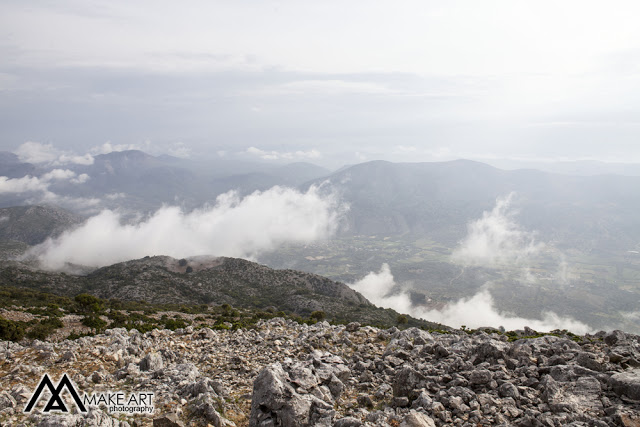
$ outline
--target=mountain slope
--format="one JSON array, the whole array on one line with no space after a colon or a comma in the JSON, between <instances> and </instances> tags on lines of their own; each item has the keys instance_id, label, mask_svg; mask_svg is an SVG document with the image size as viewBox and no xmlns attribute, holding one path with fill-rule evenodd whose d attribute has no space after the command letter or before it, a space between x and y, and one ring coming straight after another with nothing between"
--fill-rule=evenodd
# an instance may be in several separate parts
<instances>
[{"instance_id":1,"label":"mountain slope","mask_svg":"<svg viewBox=\"0 0 640 427\"><path fill-rule=\"evenodd\" d=\"M13 153L4 151L0 151L0 176L5 176L9 178L19 178L28 175L33 175L37 169L33 164L20 161L19 157Z\"/></svg>"},{"instance_id":2,"label":"mountain slope","mask_svg":"<svg viewBox=\"0 0 640 427\"><path fill-rule=\"evenodd\" d=\"M49 237L53 237L78 224L82 221L81 217L69 211L60 208L49 206L16 206L18 207L0 208L0 242L5 241L13 241L25 243L29 245L34 245L42 242Z\"/></svg>"},{"instance_id":3,"label":"mountain slope","mask_svg":"<svg viewBox=\"0 0 640 427\"><path fill-rule=\"evenodd\" d=\"M399 314L393 310L376 307L360 294L344 284L319 276L292 270L275 270L243 259L201 257L179 260L164 256L155 256L121 263L99 269L86 276L79 276L30 270L16 263L5 262L0 270L0 284L22 287L71 296L86 292L102 298L176 304L227 303L236 307L261 308L274 307L279 310L306 316L315 311L324 311L328 319L343 322L356 321L377 325L395 325ZM443 327L436 324L408 317L410 326Z\"/></svg>"}]
</instances>

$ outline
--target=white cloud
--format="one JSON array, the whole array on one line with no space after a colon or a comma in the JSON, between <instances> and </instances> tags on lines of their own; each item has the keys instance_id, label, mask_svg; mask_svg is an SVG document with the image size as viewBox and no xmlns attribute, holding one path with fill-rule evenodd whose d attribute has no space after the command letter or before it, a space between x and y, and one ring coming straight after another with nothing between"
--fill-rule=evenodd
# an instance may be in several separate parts
<instances>
[{"instance_id":1,"label":"white cloud","mask_svg":"<svg viewBox=\"0 0 640 427\"><path fill-rule=\"evenodd\" d=\"M91 177L87 174L81 174L76 177L69 180L73 183L76 184L81 184L87 182L90 178Z\"/></svg>"},{"instance_id":2,"label":"white cloud","mask_svg":"<svg viewBox=\"0 0 640 427\"><path fill-rule=\"evenodd\" d=\"M115 144L110 141L106 142L101 145L92 147L89 151L92 155L108 154L114 152L119 152L133 150L138 150L154 156L165 154L180 158L190 158L192 153L192 148L183 142L165 143L153 143L149 140L145 140L144 142L137 144Z\"/></svg>"},{"instance_id":3,"label":"white cloud","mask_svg":"<svg viewBox=\"0 0 640 427\"><path fill-rule=\"evenodd\" d=\"M81 165L92 165L94 162L94 157L88 153L83 155L65 154L61 154L56 161L59 164L65 164L69 163Z\"/></svg>"},{"instance_id":4,"label":"white cloud","mask_svg":"<svg viewBox=\"0 0 640 427\"><path fill-rule=\"evenodd\" d=\"M49 172L41 176L41 179L46 182L55 181L60 181L69 180L75 177L76 173L70 170L66 169L54 169Z\"/></svg>"},{"instance_id":5,"label":"white cloud","mask_svg":"<svg viewBox=\"0 0 640 427\"><path fill-rule=\"evenodd\" d=\"M634 312L621 312L622 317L630 321L636 322L640 322L640 311L636 311Z\"/></svg>"},{"instance_id":6,"label":"white cloud","mask_svg":"<svg viewBox=\"0 0 640 427\"><path fill-rule=\"evenodd\" d=\"M535 233L525 231L513 220L514 211L510 209L514 193L510 193L507 197L497 199L495 208L490 212L485 211L481 219L471 222L468 226L468 233L466 237L452 253L452 260L467 265L473 265L494 266L506 263L523 263L531 256L537 253L544 247L544 243L535 243Z\"/></svg>"},{"instance_id":7,"label":"white cloud","mask_svg":"<svg viewBox=\"0 0 640 427\"><path fill-rule=\"evenodd\" d=\"M322 157L321 153L315 149L304 151L282 152L271 150L273 151L267 151L251 146L246 151L247 154L259 157L264 160L309 160L318 159Z\"/></svg>"},{"instance_id":8,"label":"white cloud","mask_svg":"<svg viewBox=\"0 0 640 427\"><path fill-rule=\"evenodd\" d=\"M142 150L142 146L135 144L112 144L109 140L100 146L96 146L90 149L90 152L94 155L104 154L108 154L112 152L118 152L132 150Z\"/></svg>"},{"instance_id":9,"label":"white cloud","mask_svg":"<svg viewBox=\"0 0 640 427\"><path fill-rule=\"evenodd\" d=\"M91 165L94 161L93 157L89 154L81 155L77 155L71 152L65 151L61 151L54 147L51 143L47 144L43 144L38 142L29 141L20 145L14 152L18 156L21 161L31 163L47 163L53 165L73 164L86 165Z\"/></svg>"},{"instance_id":10,"label":"white cloud","mask_svg":"<svg viewBox=\"0 0 640 427\"><path fill-rule=\"evenodd\" d=\"M396 285L388 265L384 263L379 273L372 272L359 281L349 286L359 292L376 305L387 308L391 308L399 312L454 327L465 325L470 328L503 326L508 330L523 329L526 325L538 331L548 331L556 329L566 329L576 333L582 334L592 331L589 326L572 318L560 316L552 312L542 312L542 319L529 319L520 317L508 312L498 310L488 289L483 289L470 298L463 298L440 309L429 310L412 304L409 295L404 291L392 293Z\"/></svg>"},{"instance_id":11,"label":"white cloud","mask_svg":"<svg viewBox=\"0 0 640 427\"><path fill-rule=\"evenodd\" d=\"M537 331L548 331L556 329L566 329L575 333L582 334L589 332L593 329L585 324L569 317L564 317L549 311L542 313L542 319L531 319L523 318L507 312L501 312L496 308L495 303L488 289L484 289L469 298L464 298L446 306L440 310L418 310L417 314L422 318L457 327L464 325L472 328L485 327L497 327L502 326L508 330L522 329L527 326Z\"/></svg>"},{"instance_id":12,"label":"white cloud","mask_svg":"<svg viewBox=\"0 0 640 427\"><path fill-rule=\"evenodd\" d=\"M192 149L181 142L179 142L169 146L167 150L167 154L175 157L188 159L191 155Z\"/></svg>"},{"instance_id":13,"label":"white cloud","mask_svg":"<svg viewBox=\"0 0 640 427\"><path fill-rule=\"evenodd\" d=\"M38 177L27 176L20 178L10 179L5 176L0 176L0 194L5 193L18 193L38 191L46 191L49 183L41 181Z\"/></svg>"},{"instance_id":14,"label":"white cloud","mask_svg":"<svg viewBox=\"0 0 640 427\"><path fill-rule=\"evenodd\" d=\"M39 177L27 176L20 178L10 179L5 176L0 176L0 194L16 193L25 193L30 195L26 200L26 204L32 204L49 203L83 212L93 212L101 200L93 198L79 198L59 195L49 190L50 184L54 181L68 181L74 184L80 184L86 182L90 177L86 174L76 175L73 171L60 169L55 169Z\"/></svg>"},{"instance_id":15,"label":"white cloud","mask_svg":"<svg viewBox=\"0 0 640 427\"><path fill-rule=\"evenodd\" d=\"M394 294L390 294L396 285L388 264L384 263L378 273L371 272L360 280L350 285L351 288L361 293L374 304L387 308L391 308L404 313L408 313L411 306L411 301L408 295L403 292Z\"/></svg>"},{"instance_id":16,"label":"white cloud","mask_svg":"<svg viewBox=\"0 0 640 427\"><path fill-rule=\"evenodd\" d=\"M267 191L254 193L241 199L235 192L225 193L217 198L215 205L187 213L176 207L163 207L151 216L134 224L122 224L121 214L106 210L88 220L84 225L53 240L49 240L33 249L29 255L39 257L45 267L55 269L62 268L67 262L93 266L102 266L149 255L167 255L175 257L183 257L195 255L210 255L244 257L252 257L264 251L270 250L285 242L306 243L326 238L334 233L344 208L333 195L323 196L315 186L303 193L288 188L274 187Z\"/></svg>"},{"instance_id":17,"label":"white cloud","mask_svg":"<svg viewBox=\"0 0 640 427\"><path fill-rule=\"evenodd\" d=\"M57 159L59 155L59 151L54 148L52 144L42 144L37 142L29 141L20 145L14 152L18 156L21 161L31 163L47 163L52 162Z\"/></svg>"},{"instance_id":18,"label":"white cloud","mask_svg":"<svg viewBox=\"0 0 640 427\"><path fill-rule=\"evenodd\" d=\"M86 214L91 214L96 213L102 200L95 198L72 197L57 194L50 191L45 191L40 197L31 199L27 202L30 204L38 204L42 203L55 204L55 205Z\"/></svg>"},{"instance_id":19,"label":"white cloud","mask_svg":"<svg viewBox=\"0 0 640 427\"><path fill-rule=\"evenodd\" d=\"M90 178L86 173L79 176L73 171L66 169L53 169L40 177L30 176L29 175L19 178L10 179L5 176L0 176L0 194L5 193L45 192L48 192L49 185L53 181L68 181L77 184L85 183Z\"/></svg>"}]
</instances>

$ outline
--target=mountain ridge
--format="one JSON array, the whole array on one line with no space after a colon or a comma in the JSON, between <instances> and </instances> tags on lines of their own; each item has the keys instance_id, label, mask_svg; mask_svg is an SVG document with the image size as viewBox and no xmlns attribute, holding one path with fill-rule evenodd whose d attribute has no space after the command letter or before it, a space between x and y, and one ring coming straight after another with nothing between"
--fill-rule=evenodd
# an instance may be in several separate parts
<instances>
[{"instance_id":1,"label":"mountain ridge","mask_svg":"<svg viewBox=\"0 0 640 427\"><path fill-rule=\"evenodd\" d=\"M327 318L339 322L358 321L375 325L395 325L400 314L393 310L376 307L363 296L346 285L314 274L291 270L276 270L244 259L221 257L194 257L180 260L166 256L154 256L119 263L98 269L84 276L40 271L16 262L4 261L0 270L0 283L10 286L22 287L67 296L73 296L85 292L104 299L143 301L156 304L228 304L239 307L265 309L269 307L307 317L315 311L323 311ZM447 328L442 325L406 316L409 325L433 328Z\"/></svg>"}]
</instances>

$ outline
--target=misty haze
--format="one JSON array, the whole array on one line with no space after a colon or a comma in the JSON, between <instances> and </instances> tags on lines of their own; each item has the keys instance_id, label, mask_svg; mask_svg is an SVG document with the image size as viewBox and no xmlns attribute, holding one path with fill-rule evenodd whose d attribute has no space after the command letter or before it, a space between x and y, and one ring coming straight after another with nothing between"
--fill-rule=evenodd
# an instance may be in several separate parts
<instances>
[{"instance_id":1,"label":"misty haze","mask_svg":"<svg viewBox=\"0 0 640 427\"><path fill-rule=\"evenodd\" d=\"M82 345L111 336L143 336L162 347L163 334L200 334L234 352L234 339L215 334L239 333L255 347L272 339L274 368L264 360L236 372L245 382L231 393L198 375L214 375L203 366L166 403L169 425L492 425L561 425L603 418L602 425L636 425L640 382L640 117L640 30L636 3L624 2L615 8L596 3L430 2L261 2L254 4L197 1L188 6L162 2L92 2L26 3L10 1L0 6L0 336L12 361L18 346ZM164 388L182 356L164 350L125 352L113 357L115 382L146 372ZM26 420L18 408L26 391L14 383L1 383L0 424ZM104 368L73 377L82 388L108 382ZM216 375L232 382L231 368L209 354L197 360L217 368ZM259 392L260 383L293 384L290 393ZM74 413L64 423L107 425ZM275 395L300 397L305 404L272 403ZM227 363L242 366L253 357L248 343L247 353ZM75 350L65 363L83 359L86 352ZM470 397L455 387L466 388L486 397Z\"/></svg>"}]
</instances>

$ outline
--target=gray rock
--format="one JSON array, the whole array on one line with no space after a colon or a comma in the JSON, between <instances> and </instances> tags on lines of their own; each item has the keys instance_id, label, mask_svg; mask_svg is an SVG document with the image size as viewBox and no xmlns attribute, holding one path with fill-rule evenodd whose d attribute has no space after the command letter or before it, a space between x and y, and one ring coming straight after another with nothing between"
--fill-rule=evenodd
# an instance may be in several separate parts
<instances>
[{"instance_id":1,"label":"gray rock","mask_svg":"<svg viewBox=\"0 0 640 427\"><path fill-rule=\"evenodd\" d=\"M71 351L67 351L60 357L59 362L72 362L77 360L77 356L75 352Z\"/></svg>"},{"instance_id":2,"label":"gray rock","mask_svg":"<svg viewBox=\"0 0 640 427\"><path fill-rule=\"evenodd\" d=\"M520 398L520 394L517 388L514 384L508 382L504 382L498 389L498 392L501 397L510 397L516 400Z\"/></svg>"},{"instance_id":3,"label":"gray rock","mask_svg":"<svg viewBox=\"0 0 640 427\"><path fill-rule=\"evenodd\" d=\"M412 403L412 408L415 409L423 408L424 409L430 408L432 406L433 402L432 398L424 391L422 391L418 396Z\"/></svg>"},{"instance_id":4,"label":"gray rock","mask_svg":"<svg viewBox=\"0 0 640 427\"><path fill-rule=\"evenodd\" d=\"M197 334L198 338L203 339L213 339L216 337L216 333L211 329L207 327L200 329Z\"/></svg>"},{"instance_id":5,"label":"gray rock","mask_svg":"<svg viewBox=\"0 0 640 427\"><path fill-rule=\"evenodd\" d=\"M618 345L627 340L626 335L623 331L618 330L614 330L606 335L604 338L604 342L608 345L611 346Z\"/></svg>"},{"instance_id":6,"label":"gray rock","mask_svg":"<svg viewBox=\"0 0 640 427\"><path fill-rule=\"evenodd\" d=\"M295 386L300 387L306 390L310 390L317 386L319 382L317 377L310 369L305 367L300 364L295 364L288 372L290 380Z\"/></svg>"},{"instance_id":7,"label":"gray rock","mask_svg":"<svg viewBox=\"0 0 640 427\"><path fill-rule=\"evenodd\" d=\"M74 427L78 425L82 425L82 418L78 415L50 415L41 419L40 419L37 425L39 427Z\"/></svg>"},{"instance_id":8,"label":"gray rock","mask_svg":"<svg viewBox=\"0 0 640 427\"><path fill-rule=\"evenodd\" d=\"M346 417L338 420L334 422L333 427L359 427L363 425L363 424L360 420L353 417Z\"/></svg>"},{"instance_id":9,"label":"gray rock","mask_svg":"<svg viewBox=\"0 0 640 427\"><path fill-rule=\"evenodd\" d=\"M332 375L327 385L334 399L336 399L340 397L340 396L343 392L345 388L344 384L343 383L339 378L334 375Z\"/></svg>"},{"instance_id":10,"label":"gray rock","mask_svg":"<svg viewBox=\"0 0 640 427\"><path fill-rule=\"evenodd\" d=\"M500 341L492 340L487 342L486 342L479 345L474 352L476 356L478 361L496 360L501 358L504 359L506 354L509 349L509 344Z\"/></svg>"},{"instance_id":11,"label":"gray rock","mask_svg":"<svg viewBox=\"0 0 640 427\"><path fill-rule=\"evenodd\" d=\"M94 383L98 384L104 381L104 377L100 372L96 371L90 376L90 380Z\"/></svg>"},{"instance_id":12,"label":"gray rock","mask_svg":"<svg viewBox=\"0 0 640 427\"><path fill-rule=\"evenodd\" d=\"M393 391L393 395L400 397L406 396L408 397L412 390L419 388L420 382L424 380L424 375L414 369L413 367L405 365L398 371L394 377L392 385Z\"/></svg>"},{"instance_id":13,"label":"gray rock","mask_svg":"<svg viewBox=\"0 0 640 427\"><path fill-rule=\"evenodd\" d=\"M153 419L153 427L184 427L184 424L178 417L175 413L169 413Z\"/></svg>"},{"instance_id":14,"label":"gray rock","mask_svg":"<svg viewBox=\"0 0 640 427\"><path fill-rule=\"evenodd\" d=\"M469 376L469 382L474 385L483 385L489 383L493 379L493 375L490 370L482 369L478 369L471 372Z\"/></svg>"},{"instance_id":15,"label":"gray rock","mask_svg":"<svg viewBox=\"0 0 640 427\"><path fill-rule=\"evenodd\" d=\"M640 400L640 369L634 369L632 370L612 375L609 380L609 383L613 390L620 396L624 395L635 400Z\"/></svg>"},{"instance_id":16,"label":"gray rock","mask_svg":"<svg viewBox=\"0 0 640 427\"><path fill-rule=\"evenodd\" d=\"M543 389L542 398L549 406L552 411L557 412L567 411L580 413L585 412L601 415L603 410L601 385L595 378L589 377L580 377L576 381L560 382L555 380L550 376L546 376L540 384Z\"/></svg>"},{"instance_id":17,"label":"gray rock","mask_svg":"<svg viewBox=\"0 0 640 427\"><path fill-rule=\"evenodd\" d=\"M249 422L249 426L298 426L331 425L335 412L331 406L311 394L300 395L295 390L290 380L289 376L280 363L276 363L263 369L255 380L253 389L251 411Z\"/></svg>"},{"instance_id":18,"label":"gray rock","mask_svg":"<svg viewBox=\"0 0 640 427\"><path fill-rule=\"evenodd\" d=\"M145 371L156 371L162 369L164 364L163 363L162 357L158 352L153 352L146 355L140 362L140 370Z\"/></svg>"},{"instance_id":19,"label":"gray rock","mask_svg":"<svg viewBox=\"0 0 640 427\"><path fill-rule=\"evenodd\" d=\"M15 408L17 405L15 398L5 391L4 391L0 393L0 411L1 411L8 408Z\"/></svg>"},{"instance_id":20,"label":"gray rock","mask_svg":"<svg viewBox=\"0 0 640 427\"><path fill-rule=\"evenodd\" d=\"M393 404L395 407L404 408L408 406L410 402L408 397L404 396L397 396L393 398Z\"/></svg>"},{"instance_id":21,"label":"gray rock","mask_svg":"<svg viewBox=\"0 0 640 427\"><path fill-rule=\"evenodd\" d=\"M349 332L354 332L360 329L360 323L356 322L352 322L348 324L347 324L345 329Z\"/></svg>"},{"instance_id":22,"label":"gray rock","mask_svg":"<svg viewBox=\"0 0 640 427\"><path fill-rule=\"evenodd\" d=\"M595 371L599 371L599 372L604 370L604 366L602 362L595 359L598 357L595 354L586 352L579 352L576 357L576 361L579 365L591 370Z\"/></svg>"},{"instance_id":23,"label":"gray rock","mask_svg":"<svg viewBox=\"0 0 640 427\"><path fill-rule=\"evenodd\" d=\"M412 410L404 419L400 425L400 427L435 427L436 425L435 421L430 417L423 413Z\"/></svg>"},{"instance_id":24,"label":"gray rock","mask_svg":"<svg viewBox=\"0 0 640 427\"><path fill-rule=\"evenodd\" d=\"M359 395L356 400L359 406L367 408L373 408L374 405L372 400L370 396L366 395Z\"/></svg>"}]
</instances>

